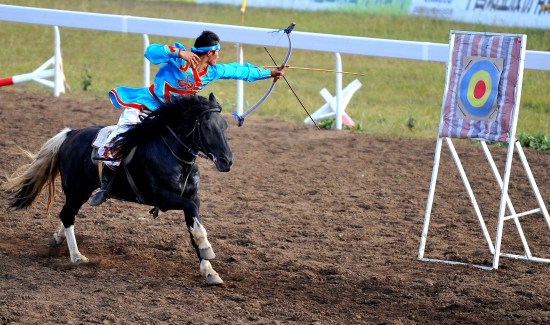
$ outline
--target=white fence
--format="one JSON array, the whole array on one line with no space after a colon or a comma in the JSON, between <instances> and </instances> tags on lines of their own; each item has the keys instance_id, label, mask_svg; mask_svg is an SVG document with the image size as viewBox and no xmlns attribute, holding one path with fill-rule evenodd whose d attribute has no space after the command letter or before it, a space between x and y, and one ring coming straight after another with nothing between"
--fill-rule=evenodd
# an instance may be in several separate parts
<instances>
[{"instance_id":1,"label":"white fence","mask_svg":"<svg viewBox=\"0 0 550 325\"><path fill-rule=\"evenodd\" d=\"M107 31L129 33L145 34L183 38L194 38L206 29L214 30L225 42L229 42L265 46L287 47L283 38L280 42L280 35L272 33L272 29L183 21L127 16L81 12L5 5L0 5L0 20L4 21ZM292 32L293 49L383 57L426 61L447 62L448 56L448 44L382 39L302 32L299 32L299 21L296 30ZM532 51L527 51L526 56L525 68L529 69L550 71L550 52Z\"/></svg>"},{"instance_id":2,"label":"white fence","mask_svg":"<svg viewBox=\"0 0 550 325\"><path fill-rule=\"evenodd\" d=\"M71 11L6 5L0 5L0 21L45 25L117 32L155 35L179 38L194 38L206 29L214 30L225 42L229 42L262 46L287 47L287 42L271 29L173 20ZM301 32L297 30L292 32L292 44L294 49L350 54L392 58L440 62L447 62L449 48L448 44L383 39L337 35ZM525 69L550 71L550 52L532 51L526 51Z\"/></svg>"}]
</instances>

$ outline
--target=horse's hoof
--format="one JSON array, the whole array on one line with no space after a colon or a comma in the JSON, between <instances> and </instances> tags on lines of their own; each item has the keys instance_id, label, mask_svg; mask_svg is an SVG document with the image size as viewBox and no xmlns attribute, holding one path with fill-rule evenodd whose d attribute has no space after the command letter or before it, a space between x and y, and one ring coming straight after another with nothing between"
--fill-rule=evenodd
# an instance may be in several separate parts
<instances>
[{"instance_id":1,"label":"horse's hoof","mask_svg":"<svg viewBox=\"0 0 550 325\"><path fill-rule=\"evenodd\" d=\"M208 285L220 285L224 282L223 281L216 271L212 268L211 263L207 260L202 260L200 264L200 271L206 279Z\"/></svg>"},{"instance_id":2,"label":"horse's hoof","mask_svg":"<svg viewBox=\"0 0 550 325\"><path fill-rule=\"evenodd\" d=\"M212 248L210 246L209 248L203 249L199 249L199 251L201 258L206 260L210 260L215 258L215 254Z\"/></svg>"},{"instance_id":3,"label":"horse's hoof","mask_svg":"<svg viewBox=\"0 0 550 325\"><path fill-rule=\"evenodd\" d=\"M62 242L63 241L58 238L57 238L54 236L52 236L49 241L49 247L52 248L56 248L60 246Z\"/></svg>"},{"instance_id":4,"label":"horse's hoof","mask_svg":"<svg viewBox=\"0 0 550 325\"><path fill-rule=\"evenodd\" d=\"M221 278L218 274L208 274L206 277L207 284L210 286L215 285L219 285L223 284L223 280Z\"/></svg>"},{"instance_id":5,"label":"horse's hoof","mask_svg":"<svg viewBox=\"0 0 550 325\"><path fill-rule=\"evenodd\" d=\"M81 255L72 260L73 265L74 264L77 265L90 262L89 261L89 259L83 255Z\"/></svg>"}]
</instances>

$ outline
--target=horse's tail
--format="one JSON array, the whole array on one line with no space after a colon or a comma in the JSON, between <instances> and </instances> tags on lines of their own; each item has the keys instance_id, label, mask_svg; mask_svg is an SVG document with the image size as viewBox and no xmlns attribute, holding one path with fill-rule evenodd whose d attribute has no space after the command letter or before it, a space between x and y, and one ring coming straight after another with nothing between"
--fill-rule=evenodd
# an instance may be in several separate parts
<instances>
[{"instance_id":1,"label":"horse's tail","mask_svg":"<svg viewBox=\"0 0 550 325\"><path fill-rule=\"evenodd\" d=\"M30 207L35 201L45 186L47 186L49 191L49 195L47 203L48 212L53 205L55 192L55 180L59 173L58 156L61 145L66 140L67 136L71 129L66 128L43 144L41 148L36 154L23 150L24 153L32 159L31 163L20 167L15 173L13 177L7 179L5 186L6 190L12 194L10 197L10 207L18 209L22 209Z\"/></svg>"}]
</instances>

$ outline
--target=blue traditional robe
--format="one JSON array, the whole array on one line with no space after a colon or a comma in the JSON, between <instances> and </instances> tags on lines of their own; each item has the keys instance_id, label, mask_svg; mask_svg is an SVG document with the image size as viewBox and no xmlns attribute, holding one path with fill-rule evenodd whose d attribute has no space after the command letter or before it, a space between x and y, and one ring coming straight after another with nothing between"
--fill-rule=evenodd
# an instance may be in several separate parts
<instances>
[{"instance_id":1,"label":"blue traditional robe","mask_svg":"<svg viewBox=\"0 0 550 325\"><path fill-rule=\"evenodd\" d=\"M111 90L109 96L112 103L116 108L125 107L155 111L163 103L170 103L173 98L182 95L193 94L201 90L211 82L220 79L234 79L252 82L270 77L270 70L257 67L249 63L242 64L236 63L210 65L204 70L200 72L190 66L188 62L179 57L179 52L187 49L181 44L177 42L172 45L151 44L145 52L144 56L152 63L161 65L154 79L154 83L149 87L135 88L120 86Z\"/></svg>"}]
</instances>

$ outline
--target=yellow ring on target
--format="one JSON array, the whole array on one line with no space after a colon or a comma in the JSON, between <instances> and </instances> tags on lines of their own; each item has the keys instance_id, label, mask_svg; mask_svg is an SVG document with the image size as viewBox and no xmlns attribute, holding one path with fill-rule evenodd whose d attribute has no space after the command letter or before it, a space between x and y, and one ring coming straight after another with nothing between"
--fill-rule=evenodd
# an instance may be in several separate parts
<instances>
[{"instance_id":1,"label":"yellow ring on target","mask_svg":"<svg viewBox=\"0 0 550 325\"><path fill-rule=\"evenodd\" d=\"M484 70L480 70L473 74L469 82L468 86L467 97L469 102L471 106L478 108L483 106L486 102L491 92L491 78L488 72ZM474 94L474 90L476 85L479 81L483 81L486 87L483 96L479 98L475 98Z\"/></svg>"}]
</instances>

